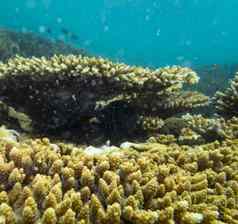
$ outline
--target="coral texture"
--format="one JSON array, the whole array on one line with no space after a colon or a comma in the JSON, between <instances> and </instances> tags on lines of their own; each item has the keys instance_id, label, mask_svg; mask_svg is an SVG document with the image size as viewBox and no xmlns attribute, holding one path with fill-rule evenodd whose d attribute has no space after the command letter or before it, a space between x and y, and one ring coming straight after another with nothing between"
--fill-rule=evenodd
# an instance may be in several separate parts
<instances>
[{"instance_id":1,"label":"coral texture","mask_svg":"<svg viewBox=\"0 0 238 224\"><path fill-rule=\"evenodd\" d=\"M230 118L233 116L238 116L238 73L236 73L235 78L230 81L230 85L227 89L222 92L220 91L216 92L214 99L217 112L221 115L226 118Z\"/></svg>"},{"instance_id":2,"label":"coral texture","mask_svg":"<svg viewBox=\"0 0 238 224\"><path fill-rule=\"evenodd\" d=\"M0 140L0 219L2 223L10 224L15 223L53 223L88 224L131 223L135 224L178 223L184 224L197 223L238 223L238 164L237 141L225 141L221 144L217 142L193 148L174 145L168 146L156 143L138 144L134 147L126 149L105 155L86 155L82 149L61 144L56 145L51 143L46 137L42 139L30 140L13 144L7 140Z\"/></svg>"},{"instance_id":3,"label":"coral texture","mask_svg":"<svg viewBox=\"0 0 238 224\"><path fill-rule=\"evenodd\" d=\"M168 144L176 142L177 144L184 145L198 145L212 142L217 141L223 141L227 139L233 140L238 138L238 117L233 117L230 119L225 119L221 117L208 118L203 116L200 114L196 115L186 114L180 117L171 117L167 119L163 120L152 120L155 128L154 129L150 128L151 136L150 140ZM152 126L153 128L152 124L148 123Z\"/></svg>"},{"instance_id":4,"label":"coral texture","mask_svg":"<svg viewBox=\"0 0 238 224\"><path fill-rule=\"evenodd\" d=\"M29 123L36 129L53 130L60 128L83 126L90 127L90 123L92 119L102 123L100 127L106 128L110 127L110 131L116 129L118 133L133 128L135 124L150 128L148 125L148 116L155 119L162 118L166 118L181 112L189 111L193 108L202 106L208 104L208 98L197 92L183 91L183 84L194 84L198 82L198 77L195 72L190 69L177 66L167 67L154 70L135 66L131 66L121 63L115 63L106 59L93 57L75 56L72 55L66 56L59 55L49 59L43 58L27 58L17 57L5 63L0 64L0 93L2 102L29 117ZM127 127L124 121L128 119ZM116 124L116 128L112 125ZM151 128L153 129L154 123Z\"/></svg>"}]
</instances>

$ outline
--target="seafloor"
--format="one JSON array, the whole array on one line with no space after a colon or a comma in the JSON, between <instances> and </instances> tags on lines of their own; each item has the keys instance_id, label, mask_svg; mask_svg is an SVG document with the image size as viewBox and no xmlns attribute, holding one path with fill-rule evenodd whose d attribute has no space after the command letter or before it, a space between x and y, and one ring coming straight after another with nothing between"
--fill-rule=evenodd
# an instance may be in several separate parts
<instances>
[{"instance_id":1,"label":"seafloor","mask_svg":"<svg viewBox=\"0 0 238 224\"><path fill-rule=\"evenodd\" d=\"M0 36L1 59L0 68L0 223L11 224L35 223L42 224L157 224L209 224L238 223L238 74L224 86L224 76L217 81L203 76L208 70L201 69L195 72L190 68L175 66L153 69L113 62L105 58L89 56L86 52L61 43L62 48L56 43L52 43L34 36L2 30ZM24 44L39 43L48 47L47 53L36 48L30 51L20 45L24 40ZM223 75L226 71L223 66L220 71ZM213 83L212 88L207 84L209 80ZM202 83L198 84L200 73Z\"/></svg>"}]
</instances>

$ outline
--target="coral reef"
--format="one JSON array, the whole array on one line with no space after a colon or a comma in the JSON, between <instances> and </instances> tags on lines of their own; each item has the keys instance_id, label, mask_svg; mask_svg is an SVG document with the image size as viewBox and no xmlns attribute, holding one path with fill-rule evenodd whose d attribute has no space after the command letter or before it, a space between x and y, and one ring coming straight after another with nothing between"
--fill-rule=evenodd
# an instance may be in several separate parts
<instances>
[{"instance_id":1,"label":"coral reef","mask_svg":"<svg viewBox=\"0 0 238 224\"><path fill-rule=\"evenodd\" d=\"M15 145L4 139L0 139L0 219L2 223L10 224L15 223L58 223L83 224L116 223L120 224L127 223L137 224L176 223L187 224L194 223L238 223L238 164L237 141L225 141L221 143L216 142L209 144L192 148L186 146L182 147L175 144L168 146L156 143L136 144L107 155L86 155L82 149L61 144L56 145L51 143L47 138L33 140L29 139Z\"/></svg>"},{"instance_id":2,"label":"coral reef","mask_svg":"<svg viewBox=\"0 0 238 224\"><path fill-rule=\"evenodd\" d=\"M182 145L199 145L216 141L223 141L227 139L233 140L238 138L238 117L233 117L227 120L221 117L213 118L207 118L201 115L196 115L186 114L180 117L171 117L167 119L163 120L163 122L153 130L151 128L151 138L149 140L153 139L154 141L167 144L175 143Z\"/></svg>"},{"instance_id":3,"label":"coral reef","mask_svg":"<svg viewBox=\"0 0 238 224\"><path fill-rule=\"evenodd\" d=\"M24 33L2 28L0 28L0 61L6 61L10 58L15 57L13 56L20 55L26 57L30 57L34 56L39 57L44 56L49 57L55 54L84 54L85 56L85 51L81 49L73 48L72 46L64 44L63 42L59 41L54 42L44 38L32 33Z\"/></svg>"},{"instance_id":4,"label":"coral reef","mask_svg":"<svg viewBox=\"0 0 238 224\"><path fill-rule=\"evenodd\" d=\"M208 118L201 115L183 114L195 108L207 105L209 98L195 91L184 91L184 85L198 83L198 77L192 69L174 66L155 70L113 62L102 58L69 55L67 56L59 55L49 58L30 58L16 57L0 64L0 123L28 131L32 135L24 139L17 131L0 126L0 222L8 224L38 223L49 224L112 224L155 224L159 223L172 224L209 224L238 223L238 140L238 118L229 116ZM33 138L34 132L46 130L58 134L62 131L64 136L68 135L67 131L76 129L77 137L87 135L90 145L76 145L54 141L48 138ZM132 141L134 135L146 133L149 138L145 143L122 142L124 133ZM225 102L230 106L236 92L234 79L232 86L224 94L218 93L219 97L226 95L232 100ZM106 142L104 136L120 139L121 146L110 145L111 141ZM93 141L99 142L100 147L93 146Z\"/></svg>"},{"instance_id":5,"label":"coral reef","mask_svg":"<svg viewBox=\"0 0 238 224\"><path fill-rule=\"evenodd\" d=\"M152 69L118 63L99 57L88 57L80 54L80 50L62 46L58 43L52 44L30 34L20 34L5 30L0 30L0 57L3 61L0 65L0 223L9 224L112 224L155 224L159 223L170 224L223 224L227 223L238 224L238 93L238 73L224 92L217 92L214 98L217 112L224 117L209 117L192 113L197 109L209 105L209 98L187 86L198 83L199 78L195 72L189 68L177 66ZM61 142L59 136L65 140L73 135L79 144ZM72 52L77 55L64 55ZM33 55L38 57L26 58Z\"/></svg>"},{"instance_id":6,"label":"coral reef","mask_svg":"<svg viewBox=\"0 0 238 224\"><path fill-rule=\"evenodd\" d=\"M238 116L238 73L236 73L235 77L230 82L230 86L222 92L223 91L220 91L216 92L214 99L217 113L221 115L226 118L230 118L233 116Z\"/></svg>"},{"instance_id":7,"label":"coral reef","mask_svg":"<svg viewBox=\"0 0 238 224\"><path fill-rule=\"evenodd\" d=\"M92 132L97 128L102 129L109 134L122 133L126 133L129 135L140 126L150 129L148 119L166 118L182 112L190 111L194 108L206 105L209 98L200 93L188 91L183 91L183 84L194 84L198 82L198 76L191 69L175 66L153 70L146 68L131 66L121 63L115 63L106 59L100 58L69 55L67 56L60 55L47 59L45 57L39 58L23 58L18 56L5 63L0 63L0 94L2 102L10 107L14 108L17 113L25 114L29 122L27 128L41 130L55 130L71 128L80 127L81 134L85 128L86 133ZM23 125L19 125L24 129ZM20 92L24 94L17 94Z\"/></svg>"}]
</instances>

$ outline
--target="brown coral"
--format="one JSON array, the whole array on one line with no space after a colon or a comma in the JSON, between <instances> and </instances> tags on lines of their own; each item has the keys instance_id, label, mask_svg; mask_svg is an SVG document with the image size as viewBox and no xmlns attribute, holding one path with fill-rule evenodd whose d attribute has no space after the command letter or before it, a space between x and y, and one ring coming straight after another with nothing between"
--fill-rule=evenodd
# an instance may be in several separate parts
<instances>
[{"instance_id":1,"label":"brown coral","mask_svg":"<svg viewBox=\"0 0 238 224\"><path fill-rule=\"evenodd\" d=\"M230 85L226 90L222 92L220 91L216 92L214 99L214 103L216 107L216 109L218 113L219 114L226 118L230 118L234 116L237 117L238 115L237 111L238 107L238 73L236 73L235 77L230 81Z\"/></svg>"},{"instance_id":2,"label":"brown coral","mask_svg":"<svg viewBox=\"0 0 238 224\"><path fill-rule=\"evenodd\" d=\"M105 155L87 155L80 149L74 147L65 151L64 145L58 145L58 151L53 150L49 139L38 139L21 142L16 145L4 144L5 140L1 140L0 153L1 157L0 164L1 169L0 218L5 223L85 223L92 224L105 223L159 223L214 223L218 222L229 223L237 223L238 203L237 199L238 191L238 163L237 142L229 140L222 143L213 143L193 148L179 146L175 144L168 146L155 143L137 144L134 148ZM23 163L26 159L31 161L27 166ZM136 147L141 151L136 151Z\"/></svg>"},{"instance_id":3,"label":"brown coral","mask_svg":"<svg viewBox=\"0 0 238 224\"><path fill-rule=\"evenodd\" d=\"M108 138L125 133L131 136L138 128L150 132L150 129L155 129L160 123L158 118L166 118L180 112L189 111L193 108L202 106L207 104L209 98L197 92L183 91L183 84L194 84L198 82L198 77L195 72L190 69L177 66L166 67L154 70L135 66L131 66L121 63L115 63L106 59L93 57L74 56L74 55L65 56L59 55L48 59L44 58L28 58L16 57L5 63L0 63L0 93L2 97L2 103L0 105L0 114L8 115L7 120L12 119L17 120L20 127L28 131L34 130L45 130L53 132L57 129L63 131L73 128L79 128L81 132L92 133L104 133ZM151 118L152 123L148 122L148 117ZM24 94L17 94L20 92L24 92ZM111 130L116 130L116 133L112 132ZM124 122L125 118L128 122Z\"/></svg>"}]
</instances>

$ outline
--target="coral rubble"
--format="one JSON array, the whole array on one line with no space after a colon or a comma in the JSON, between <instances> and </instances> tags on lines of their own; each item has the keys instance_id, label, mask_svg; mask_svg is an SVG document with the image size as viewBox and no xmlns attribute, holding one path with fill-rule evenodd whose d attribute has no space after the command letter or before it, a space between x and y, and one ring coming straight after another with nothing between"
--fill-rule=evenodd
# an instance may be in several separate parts
<instances>
[{"instance_id":1,"label":"coral rubble","mask_svg":"<svg viewBox=\"0 0 238 224\"><path fill-rule=\"evenodd\" d=\"M79 148L73 147L67 150L63 144L57 146L57 151L48 139L44 139L29 140L14 145L6 140L0 140L0 219L2 223L10 224L15 223L60 223L103 224L116 223L120 224L131 223L137 224L176 223L186 224L195 223L238 223L238 217L238 164L237 141L226 141L222 143L214 142L214 143L193 148L174 145L168 146L155 143L136 145L140 148L139 152L133 148L124 149L107 155L87 155Z\"/></svg>"}]
</instances>

